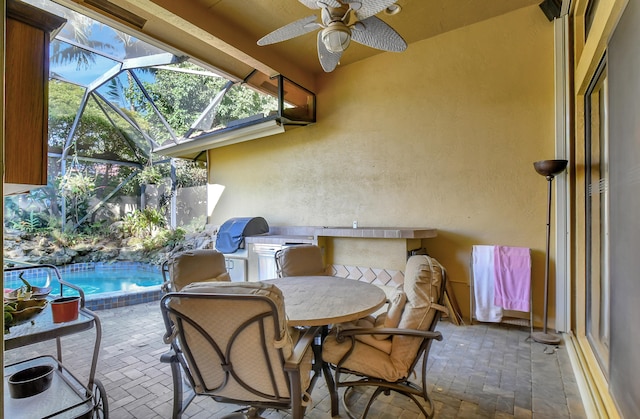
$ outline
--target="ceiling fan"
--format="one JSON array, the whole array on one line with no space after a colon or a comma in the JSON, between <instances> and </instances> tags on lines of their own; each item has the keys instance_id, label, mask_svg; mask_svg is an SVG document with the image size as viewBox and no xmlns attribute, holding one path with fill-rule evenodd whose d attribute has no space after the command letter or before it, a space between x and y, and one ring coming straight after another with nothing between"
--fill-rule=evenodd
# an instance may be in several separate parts
<instances>
[{"instance_id":1,"label":"ceiling fan","mask_svg":"<svg viewBox=\"0 0 640 419\"><path fill-rule=\"evenodd\" d=\"M312 9L321 9L321 23L316 21L317 16L313 15L300 19L284 26L266 35L257 42L260 46L281 42L313 31L322 28L318 33L317 40L318 57L322 67L326 73L334 70L351 40L373 48L387 51L400 52L405 50L407 45L403 38L390 26L374 15L392 6L398 0L299 0L299 2Z\"/></svg>"}]
</instances>

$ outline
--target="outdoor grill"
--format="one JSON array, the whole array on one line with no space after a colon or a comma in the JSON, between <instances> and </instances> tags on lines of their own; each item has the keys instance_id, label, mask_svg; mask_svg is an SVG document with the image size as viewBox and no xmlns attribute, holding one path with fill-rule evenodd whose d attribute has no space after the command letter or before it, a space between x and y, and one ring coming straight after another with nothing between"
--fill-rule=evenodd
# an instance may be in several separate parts
<instances>
[{"instance_id":1,"label":"outdoor grill","mask_svg":"<svg viewBox=\"0 0 640 419\"><path fill-rule=\"evenodd\" d=\"M231 277L232 281L247 281L248 250L245 247L245 237L248 236L264 234L269 232L269 226L265 219L261 217L236 217L228 220L221 225L218 230L215 242L215 247L219 252L224 253L227 270Z\"/></svg>"}]
</instances>

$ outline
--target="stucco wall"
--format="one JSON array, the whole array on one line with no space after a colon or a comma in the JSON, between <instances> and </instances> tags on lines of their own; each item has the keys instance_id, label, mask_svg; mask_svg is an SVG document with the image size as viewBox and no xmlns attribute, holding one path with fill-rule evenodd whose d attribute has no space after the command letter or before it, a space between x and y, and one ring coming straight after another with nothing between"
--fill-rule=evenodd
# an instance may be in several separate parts
<instances>
[{"instance_id":1,"label":"stucco wall","mask_svg":"<svg viewBox=\"0 0 640 419\"><path fill-rule=\"evenodd\" d=\"M271 225L349 225L356 219L360 226L403 226L439 228L439 236L422 243L447 269L460 304L468 316L469 259L472 244L498 244L531 247L534 252L534 293L536 319L542 316L546 206L546 181L533 170L532 162L554 156L553 27L536 5L411 45L404 53L384 53L326 74L318 81L317 98L318 108L316 124L271 137L210 151L210 183L225 185L223 194L209 218L214 225L234 216L264 216ZM395 240L333 240L333 263L403 270L404 259Z\"/></svg>"}]
</instances>

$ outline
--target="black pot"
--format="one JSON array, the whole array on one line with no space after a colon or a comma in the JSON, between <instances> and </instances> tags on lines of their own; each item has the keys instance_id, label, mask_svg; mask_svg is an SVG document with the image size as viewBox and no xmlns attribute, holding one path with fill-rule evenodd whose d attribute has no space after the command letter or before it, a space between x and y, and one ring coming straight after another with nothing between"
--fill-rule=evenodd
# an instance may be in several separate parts
<instances>
[{"instance_id":1,"label":"black pot","mask_svg":"<svg viewBox=\"0 0 640 419\"><path fill-rule=\"evenodd\" d=\"M8 381L9 385L9 391L12 398L26 398L40 393L48 389L51 385L53 380L54 366L50 365L41 365L38 366L27 368L17 372L10 376Z\"/></svg>"}]
</instances>

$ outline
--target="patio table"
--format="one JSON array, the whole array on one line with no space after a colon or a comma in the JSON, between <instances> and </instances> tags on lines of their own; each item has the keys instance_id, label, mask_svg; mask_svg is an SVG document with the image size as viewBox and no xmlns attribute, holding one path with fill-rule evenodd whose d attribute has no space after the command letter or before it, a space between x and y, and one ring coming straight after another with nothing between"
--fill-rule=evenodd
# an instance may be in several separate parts
<instances>
[{"instance_id":1,"label":"patio table","mask_svg":"<svg viewBox=\"0 0 640 419\"><path fill-rule=\"evenodd\" d=\"M326 336L329 325L357 320L374 312L383 306L386 301L386 295L380 287L366 282L346 278L327 276L296 276L261 281L276 285L283 293L286 313L289 326L324 326L321 340L314 347L317 359L321 359L322 349L322 342ZM331 412L334 417L338 412L338 394L328 364L321 362L314 366L317 372L321 368L331 396Z\"/></svg>"},{"instance_id":2,"label":"patio table","mask_svg":"<svg viewBox=\"0 0 640 419\"><path fill-rule=\"evenodd\" d=\"M283 293L285 304L285 308L289 326L323 326L352 321L362 318L374 312L384 305L386 301L386 296L383 290L375 285L366 282L339 277L325 276L297 276L266 280L262 281L276 285Z\"/></svg>"}]
</instances>

